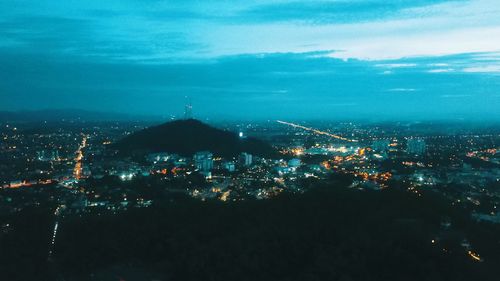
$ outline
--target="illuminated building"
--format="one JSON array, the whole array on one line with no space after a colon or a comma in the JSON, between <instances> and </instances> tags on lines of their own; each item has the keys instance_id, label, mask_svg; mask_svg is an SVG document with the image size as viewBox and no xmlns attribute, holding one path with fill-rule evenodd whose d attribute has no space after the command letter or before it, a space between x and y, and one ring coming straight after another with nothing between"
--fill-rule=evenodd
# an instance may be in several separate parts
<instances>
[{"instance_id":1,"label":"illuminated building","mask_svg":"<svg viewBox=\"0 0 500 281\"><path fill-rule=\"evenodd\" d=\"M413 139L408 139L407 144L407 153L414 155L423 155L426 150L426 145L425 140L421 139L411 138Z\"/></svg>"},{"instance_id":2,"label":"illuminated building","mask_svg":"<svg viewBox=\"0 0 500 281\"><path fill-rule=\"evenodd\" d=\"M204 171L204 172L209 171L213 169L213 155L211 152L207 151L200 151L202 152L197 152L193 157L195 164L197 170Z\"/></svg>"},{"instance_id":3,"label":"illuminated building","mask_svg":"<svg viewBox=\"0 0 500 281\"><path fill-rule=\"evenodd\" d=\"M253 156L251 154L244 152L240 154L240 163L244 166L248 166L252 165L253 161Z\"/></svg>"},{"instance_id":4,"label":"illuminated building","mask_svg":"<svg viewBox=\"0 0 500 281\"><path fill-rule=\"evenodd\" d=\"M228 171L230 172L234 172L235 170L235 163L230 161L229 162L225 162L224 164L224 168Z\"/></svg>"},{"instance_id":5,"label":"illuminated building","mask_svg":"<svg viewBox=\"0 0 500 281\"><path fill-rule=\"evenodd\" d=\"M292 158L294 159L290 159L288 162L288 166L290 167L294 167L295 168L300 166L301 164L301 160L297 158Z\"/></svg>"},{"instance_id":6,"label":"illuminated building","mask_svg":"<svg viewBox=\"0 0 500 281\"><path fill-rule=\"evenodd\" d=\"M60 159L59 155L59 151L55 150L49 151L43 150L37 152L37 159L41 161L53 161L58 160Z\"/></svg>"},{"instance_id":7,"label":"illuminated building","mask_svg":"<svg viewBox=\"0 0 500 281\"><path fill-rule=\"evenodd\" d=\"M390 141L385 139L381 140L377 140L372 143L371 147L374 151L379 152L385 152L389 149Z\"/></svg>"}]
</instances>

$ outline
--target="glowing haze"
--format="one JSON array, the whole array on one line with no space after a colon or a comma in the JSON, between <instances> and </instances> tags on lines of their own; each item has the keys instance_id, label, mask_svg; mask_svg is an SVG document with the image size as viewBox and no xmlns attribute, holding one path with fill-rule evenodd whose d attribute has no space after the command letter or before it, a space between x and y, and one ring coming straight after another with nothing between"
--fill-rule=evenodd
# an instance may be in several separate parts
<instances>
[{"instance_id":1,"label":"glowing haze","mask_svg":"<svg viewBox=\"0 0 500 281\"><path fill-rule=\"evenodd\" d=\"M500 118L500 8L496 0L447 1L431 0L402 1L398 0L270 1L194 1L68 0L62 1L0 0L0 110L66 109L75 108L90 110L159 115L182 114L185 95L191 97L195 114L201 117L264 118L332 118L436 119L479 118L496 120Z\"/></svg>"}]
</instances>

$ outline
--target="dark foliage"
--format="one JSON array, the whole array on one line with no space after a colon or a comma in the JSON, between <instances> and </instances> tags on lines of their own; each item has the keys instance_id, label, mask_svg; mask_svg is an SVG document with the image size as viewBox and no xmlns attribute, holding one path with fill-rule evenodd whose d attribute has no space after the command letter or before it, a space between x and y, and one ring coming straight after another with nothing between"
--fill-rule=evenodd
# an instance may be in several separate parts
<instances>
[{"instance_id":1,"label":"dark foliage","mask_svg":"<svg viewBox=\"0 0 500 281\"><path fill-rule=\"evenodd\" d=\"M48 260L51 234L54 224L53 208L26 209L14 216L0 215L0 225L11 225L0 233L0 280L180 280L410 280L498 280L500 256L499 225L472 222L467 213L452 206L434 193L425 194L421 197L399 190L363 191L345 188L353 179L339 175L324 182L311 180L307 185L315 186L311 191L300 195L284 194L271 200L247 200L238 202L200 201L182 197L147 208L134 208L116 215L104 210L81 215L75 214L59 219L59 229L53 258ZM469 258L460 244L465 236L486 261L479 263ZM452 228L443 229L443 219L452 222Z\"/></svg>"},{"instance_id":2,"label":"dark foliage","mask_svg":"<svg viewBox=\"0 0 500 281\"><path fill-rule=\"evenodd\" d=\"M462 237L461 231L454 231L436 245L429 242L442 231L440 224L443 214L454 218L463 215L450 209L439 199L429 196L425 199L404 192L394 191L371 192L323 187L299 196L287 194L273 200L259 201L251 200L226 204L214 201L202 202L187 199L156 207L132 210L117 216L97 216L69 219L62 226L57 246L57 259L66 280L90 280L90 271L96 280L140 280L146 276L151 279L164 280L496 280L498 256L490 249L485 263L474 263L465 253L456 237ZM499 229L486 228L483 232L474 234L492 241L497 241L493 234ZM463 217L461 225L469 225Z\"/></svg>"},{"instance_id":3,"label":"dark foliage","mask_svg":"<svg viewBox=\"0 0 500 281\"><path fill-rule=\"evenodd\" d=\"M9 216L5 215L0 215L0 252L0 280L12 281L23 280L51 280L52 276L47 260L50 245L51 233L54 223L53 210L46 208L28 208L14 215Z\"/></svg>"},{"instance_id":4,"label":"dark foliage","mask_svg":"<svg viewBox=\"0 0 500 281\"><path fill-rule=\"evenodd\" d=\"M247 152L258 156L269 157L271 158L276 156L275 150L268 144L260 140L253 138L239 138L235 133L214 128L194 119L189 119L170 122L145 129L128 136L111 147L119 150L123 154L128 154L150 152L165 152L174 153L186 156L190 156L199 151L208 150L219 156L228 157L233 157L242 152Z\"/></svg>"}]
</instances>

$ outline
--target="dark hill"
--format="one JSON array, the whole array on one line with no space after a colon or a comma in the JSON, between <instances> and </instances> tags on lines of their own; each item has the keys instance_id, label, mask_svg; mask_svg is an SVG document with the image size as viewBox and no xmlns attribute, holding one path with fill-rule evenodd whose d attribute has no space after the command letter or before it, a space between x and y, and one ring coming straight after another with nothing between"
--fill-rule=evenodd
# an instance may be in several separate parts
<instances>
[{"instance_id":1,"label":"dark hill","mask_svg":"<svg viewBox=\"0 0 500 281\"><path fill-rule=\"evenodd\" d=\"M208 150L219 156L228 157L236 156L242 152L247 152L259 156L271 158L276 155L276 151L268 144L260 140L253 138L241 138L235 133L218 129L193 119L181 120L166 123L139 131L130 135L113 145L113 148L118 150L123 154L143 153L154 152L164 152L175 153L186 156L190 156L199 151Z\"/></svg>"}]
</instances>

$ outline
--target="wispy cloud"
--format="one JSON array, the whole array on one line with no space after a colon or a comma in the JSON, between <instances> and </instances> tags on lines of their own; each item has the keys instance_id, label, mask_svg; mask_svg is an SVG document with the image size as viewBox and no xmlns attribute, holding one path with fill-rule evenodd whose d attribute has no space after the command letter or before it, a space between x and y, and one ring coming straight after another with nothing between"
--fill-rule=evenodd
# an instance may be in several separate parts
<instances>
[{"instance_id":1,"label":"wispy cloud","mask_svg":"<svg viewBox=\"0 0 500 281\"><path fill-rule=\"evenodd\" d=\"M388 63L384 64L375 64L376 67L391 68L409 68L417 66L417 64L413 63Z\"/></svg>"},{"instance_id":2,"label":"wispy cloud","mask_svg":"<svg viewBox=\"0 0 500 281\"><path fill-rule=\"evenodd\" d=\"M463 94L459 94L451 95L453 94L448 94L446 95L442 95L439 97L444 98L462 98L471 97L472 95Z\"/></svg>"},{"instance_id":3,"label":"wispy cloud","mask_svg":"<svg viewBox=\"0 0 500 281\"><path fill-rule=\"evenodd\" d=\"M494 114L498 109L500 100L491 97L497 95L499 87L495 77L484 77L475 73L457 72L442 77L423 71L429 66L426 58L414 63L418 67L402 68L391 68L394 72L390 75L380 75L380 67L369 61L332 59L327 57L315 57L310 54L283 53L285 54L245 55L224 57L208 62L204 59L194 60L188 63L171 61L167 64L139 64L128 60L111 63L99 60L93 62L78 60L67 62L41 56L27 57L23 55L0 56L0 65L9 70L0 82L1 108L38 107L63 107L67 104L77 104L85 108L104 110L111 106L119 111L133 111L138 113L159 112L181 112L184 95L192 96L198 114L203 115L221 111L236 115L268 116L325 117L378 115L405 116L412 114L435 116L435 111L444 114L451 110L471 114L478 111ZM462 55L452 58L431 58L435 60L449 61L467 58L471 55ZM476 97L472 102L456 104L460 98ZM276 110L277 104L284 108ZM402 60L402 64L411 63Z\"/></svg>"},{"instance_id":4,"label":"wispy cloud","mask_svg":"<svg viewBox=\"0 0 500 281\"><path fill-rule=\"evenodd\" d=\"M446 67L450 65L447 63L431 63L429 64L428 65L428 66L433 67Z\"/></svg>"},{"instance_id":5,"label":"wispy cloud","mask_svg":"<svg viewBox=\"0 0 500 281\"><path fill-rule=\"evenodd\" d=\"M470 73L500 73L500 64L498 65L490 65L476 66L464 68L462 71Z\"/></svg>"},{"instance_id":6,"label":"wispy cloud","mask_svg":"<svg viewBox=\"0 0 500 281\"><path fill-rule=\"evenodd\" d=\"M392 88L387 90L389 92L415 92L418 90L414 88Z\"/></svg>"},{"instance_id":7,"label":"wispy cloud","mask_svg":"<svg viewBox=\"0 0 500 281\"><path fill-rule=\"evenodd\" d=\"M483 74L500 72L500 56L497 52L485 53L468 53L440 56L432 56L412 57L399 59L379 61L373 62L374 66L380 68L387 68L390 73L398 72L411 73L415 72L438 73L485 73Z\"/></svg>"},{"instance_id":8,"label":"wispy cloud","mask_svg":"<svg viewBox=\"0 0 500 281\"><path fill-rule=\"evenodd\" d=\"M208 105L206 111L214 110L216 102L227 111L250 111L249 102L267 112L274 112L272 106L285 101L288 108L280 112L314 112L318 115L333 114L328 104L335 106L335 114L405 114L410 111L430 114L448 110L467 112L497 112L500 100L491 98L500 91L500 7L497 0L444 1L438 0L399 1L373 0L345 0L301 1L269 0L199 1L195 0L173 1L95 0L71 1L0 0L0 65L5 69L0 80L1 107L29 104L36 106L55 100L62 107L76 99L81 105L108 107L111 100L123 101L122 108L129 111L131 102L142 104L144 110L164 110L167 105L174 111L176 98L189 93ZM460 103L460 98L473 97L466 103Z\"/></svg>"},{"instance_id":9,"label":"wispy cloud","mask_svg":"<svg viewBox=\"0 0 500 281\"><path fill-rule=\"evenodd\" d=\"M57 1L18 0L14 6L10 1L0 1L0 31L2 35L0 46L13 49L22 46L22 51L43 52L120 59L159 63L173 59L210 58L229 55L286 52L300 53L327 50L342 50L329 54L333 57L345 59L396 59L405 57L445 55L463 53L500 51L500 9L495 0L454 1L436 0L403 1L361 0L338 0L284 1L280 0L258 1L209 1L203 2L191 0L181 1L153 1L111 0L67 1L62 4Z\"/></svg>"},{"instance_id":10,"label":"wispy cloud","mask_svg":"<svg viewBox=\"0 0 500 281\"><path fill-rule=\"evenodd\" d=\"M241 11L235 16L239 21L260 22L299 22L313 24L340 23L364 22L390 18L394 18L401 17L406 10L416 8L447 2L446 0L399 1L346 1L310 0L308 1L269 1L270 3L257 4Z\"/></svg>"},{"instance_id":11,"label":"wispy cloud","mask_svg":"<svg viewBox=\"0 0 500 281\"><path fill-rule=\"evenodd\" d=\"M427 71L430 73L446 73L456 71L452 68L439 68L437 69L431 69Z\"/></svg>"}]
</instances>

